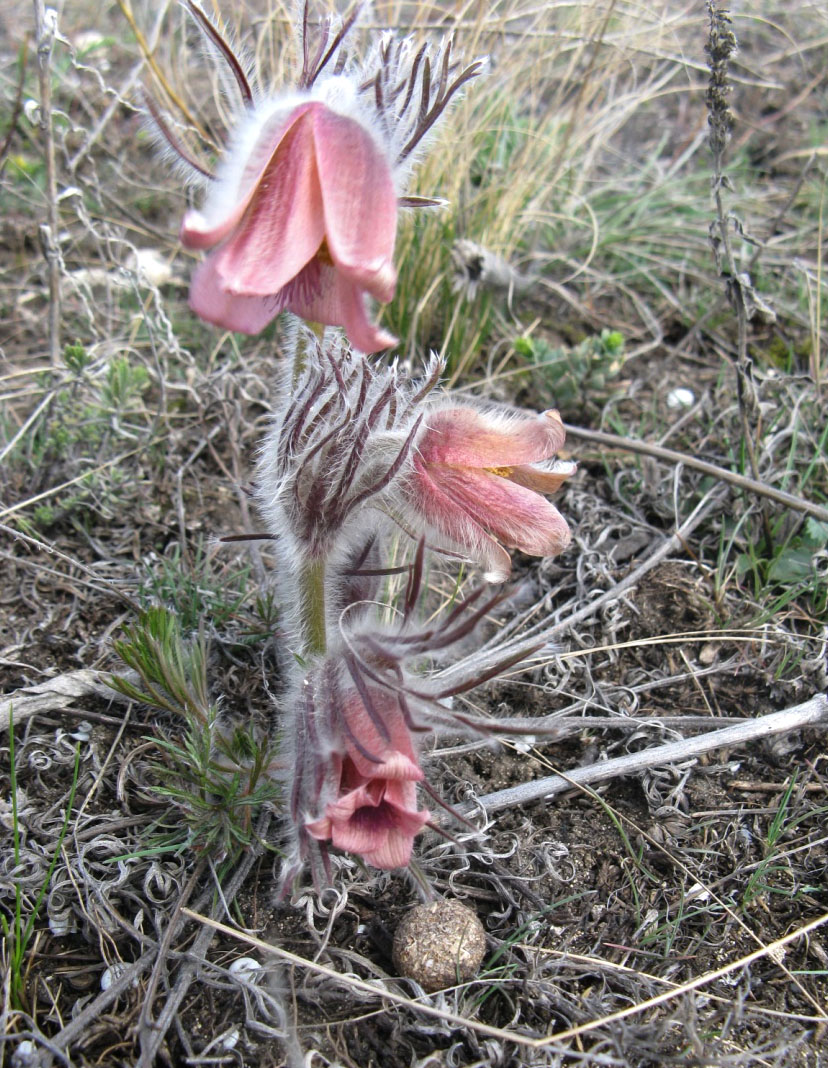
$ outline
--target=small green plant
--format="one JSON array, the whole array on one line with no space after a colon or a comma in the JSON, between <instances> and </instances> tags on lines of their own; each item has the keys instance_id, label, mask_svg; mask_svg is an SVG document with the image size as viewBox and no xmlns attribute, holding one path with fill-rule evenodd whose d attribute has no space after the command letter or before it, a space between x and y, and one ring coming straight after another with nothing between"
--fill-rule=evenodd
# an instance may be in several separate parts
<instances>
[{"instance_id":1,"label":"small green plant","mask_svg":"<svg viewBox=\"0 0 828 1068\"><path fill-rule=\"evenodd\" d=\"M765 613L774 614L796 600L804 601L817 618L825 618L828 607L828 569L825 565L828 554L828 525L808 516L798 533L774 546L769 559L750 542L736 560L736 573L740 576L753 576L754 594L769 603ZM774 595L773 599L768 602L768 595Z\"/></svg>"},{"instance_id":2,"label":"small green plant","mask_svg":"<svg viewBox=\"0 0 828 1068\"><path fill-rule=\"evenodd\" d=\"M581 407L585 398L600 396L605 392L608 380L619 370L625 342L623 334L617 330L603 329L600 334L585 339L574 348L550 345L545 339L522 336L513 341L515 351L534 366L557 405L566 410Z\"/></svg>"},{"instance_id":3,"label":"small green plant","mask_svg":"<svg viewBox=\"0 0 828 1068\"><path fill-rule=\"evenodd\" d=\"M0 433L9 442L0 451L22 490L40 501L27 518L35 531L42 531L68 517L83 522L90 514L107 518L122 510L124 502L136 490L136 484L121 464L126 454L136 451L136 442L149 444L154 418L141 398L150 384L146 368L121 355L102 365L81 342L65 345L62 355L66 371L39 374L37 384L44 397L24 432L0 425Z\"/></svg>"},{"instance_id":4,"label":"small green plant","mask_svg":"<svg viewBox=\"0 0 828 1068\"><path fill-rule=\"evenodd\" d=\"M92 359L87 349L80 342L76 342L65 345L63 353L64 362L68 369L78 376L91 365Z\"/></svg>"},{"instance_id":5,"label":"small green plant","mask_svg":"<svg viewBox=\"0 0 828 1068\"><path fill-rule=\"evenodd\" d=\"M239 639L243 645L252 645L272 639L279 625L279 606L275 594L271 590L257 596L249 622L244 626L239 634Z\"/></svg>"},{"instance_id":6,"label":"small green plant","mask_svg":"<svg viewBox=\"0 0 828 1068\"><path fill-rule=\"evenodd\" d=\"M78 782L80 761L80 743L76 743L75 758L71 785L64 818L49 866L35 900L28 913L28 918L24 920L24 894L19 882L15 887L14 913L10 920L0 913L0 927L5 945L5 958L8 963L11 1005L17 1009L26 1009L24 965L28 947L34 931L34 926L50 884L68 828ZM13 712L9 713L9 745L13 854L15 870L20 862L20 830L17 791L17 775L15 751Z\"/></svg>"},{"instance_id":7,"label":"small green plant","mask_svg":"<svg viewBox=\"0 0 828 1068\"><path fill-rule=\"evenodd\" d=\"M141 607L149 608L152 604L161 603L174 612L183 633L196 631L203 620L209 618L213 626L220 628L229 622L238 612L246 596L250 568L245 565L226 564L219 568L214 567L213 558L201 539L195 543L191 562L186 561L181 546L177 543L149 569L139 592ZM263 609L267 614L268 610L263 604Z\"/></svg>"},{"instance_id":8,"label":"small green plant","mask_svg":"<svg viewBox=\"0 0 828 1068\"><path fill-rule=\"evenodd\" d=\"M138 674L141 686L116 675L111 684L130 698L163 710L184 723L179 737L163 736L154 739L161 757L152 767L158 781L154 792L170 804L175 819L161 824L153 849L189 849L231 859L254 843L253 820L258 809L277 800L280 789L274 777L273 743L252 727L230 726L223 722L217 705L210 697L207 676L207 644L202 634L185 642L175 615L164 607L149 608L114 646L121 659Z\"/></svg>"},{"instance_id":9,"label":"small green plant","mask_svg":"<svg viewBox=\"0 0 828 1068\"><path fill-rule=\"evenodd\" d=\"M145 368L140 364L134 365L125 357L117 357L108 365L104 383L101 389L101 400L105 408L119 413L140 397L149 384L149 377Z\"/></svg>"},{"instance_id":10,"label":"small green plant","mask_svg":"<svg viewBox=\"0 0 828 1068\"><path fill-rule=\"evenodd\" d=\"M790 868L781 852L782 841L805 819L822 817L828 809L824 807L817 809L808 808L797 816L792 813L792 801L799 773L795 770L781 797L775 813L768 827L764 847L764 855L761 861L751 873L743 892L742 903L745 908L768 895L773 894L794 898L804 893L820 892L820 888L807 885L797 885Z\"/></svg>"}]
</instances>

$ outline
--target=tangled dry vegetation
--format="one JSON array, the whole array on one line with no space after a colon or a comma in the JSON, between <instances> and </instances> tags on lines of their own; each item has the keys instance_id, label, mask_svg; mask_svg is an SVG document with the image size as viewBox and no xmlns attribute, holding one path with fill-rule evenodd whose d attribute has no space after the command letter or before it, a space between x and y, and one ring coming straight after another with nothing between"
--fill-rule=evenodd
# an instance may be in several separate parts
<instances>
[{"instance_id":1,"label":"tangled dry vegetation","mask_svg":"<svg viewBox=\"0 0 828 1068\"><path fill-rule=\"evenodd\" d=\"M245 342L197 323L185 306L190 263L175 238L187 195L158 162L141 116L141 85L178 107L184 133L207 152L222 119L221 88L182 9L167 1L65 6L48 56L27 3L14 0L2 14L0 424L0 632L2 1011L4 1065L290 1064L315 1066L820 1065L826 1060L828 783L824 749L828 551L824 237L828 116L828 13L818 2L744 4L733 20L741 51L728 59L734 127L723 158L717 225L706 109L708 16L696 6L590 0L576 4L375 4L376 22L426 33L453 25L465 55L491 54L491 73L469 93L419 173L417 193L445 195L451 207L407 225L399 241L400 292L384 318L412 362L440 348L460 389L564 412L579 472L559 501L575 535L567 554L539 565L520 560L515 590L491 636L556 625L557 652L472 696L478 714L538 719L538 730L516 742L443 741L428 756L431 777L476 826L422 837L418 864L438 892L470 903L486 925L487 954L478 977L430 996L393 972L391 936L417 895L407 879L338 858L333 889L276 900L280 800L250 769L279 726L278 620L266 543L218 540L258 531L248 483L253 451L266 425L279 330ZM154 607L163 649L181 668L166 708L132 700L107 684L113 671L126 677L140 613ZM284 77L287 11L264 0L220 12L277 85ZM218 715L248 756L247 778L223 773L187 705ZM703 747L696 736L805 704L775 735ZM454 593L449 575L432 575L434 603ZM572 771L610 768L600 785ZM659 760L642 752L686 739Z\"/></svg>"}]
</instances>

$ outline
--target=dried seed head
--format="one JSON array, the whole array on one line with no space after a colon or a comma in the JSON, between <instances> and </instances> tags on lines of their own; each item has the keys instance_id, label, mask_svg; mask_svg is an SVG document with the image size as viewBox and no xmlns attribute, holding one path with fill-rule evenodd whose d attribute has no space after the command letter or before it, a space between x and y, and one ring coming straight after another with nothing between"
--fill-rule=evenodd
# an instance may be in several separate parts
<instances>
[{"instance_id":1,"label":"dried seed head","mask_svg":"<svg viewBox=\"0 0 828 1068\"><path fill-rule=\"evenodd\" d=\"M728 98L732 88L728 76L729 61L737 49L737 41L732 29L732 22L727 8L719 6L709 0L708 9L710 24L708 41L705 47L710 71L710 77L706 98L710 131L710 146L715 158L719 160L729 140L734 121Z\"/></svg>"}]
</instances>

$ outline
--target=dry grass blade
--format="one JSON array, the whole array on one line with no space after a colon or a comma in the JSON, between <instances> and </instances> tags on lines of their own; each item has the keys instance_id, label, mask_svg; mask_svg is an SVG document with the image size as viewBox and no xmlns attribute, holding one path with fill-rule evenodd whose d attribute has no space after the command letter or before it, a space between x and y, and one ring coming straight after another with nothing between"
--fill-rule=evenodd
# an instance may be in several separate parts
<instances>
[{"instance_id":1,"label":"dry grass blade","mask_svg":"<svg viewBox=\"0 0 828 1068\"><path fill-rule=\"evenodd\" d=\"M600 1026L615 1023L659 1005L667 1003L682 995L709 985L758 960L769 957L773 960L787 946L819 929L828 921L828 914L824 914L819 917L771 943L721 967L638 1004L619 1011L601 1019L561 1032L538 1044L543 1045L554 1041L563 1042L587 1033ZM828 1014L824 1018L828 1020Z\"/></svg>"},{"instance_id":2,"label":"dry grass blade","mask_svg":"<svg viewBox=\"0 0 828 1068\"><path fill-rule=\"evenodd\" d=\"M476 1033L512 1042L522 1046L533 1047L537 1045L537 1041L512 1031L487 1025L460 1015L382 988L378 983L364 981L352 975L337 973L335 969L266 942L254 936L185 908L181 910L185 916L246 945L257 948L265 955L273 957L336 981L344 986L400 1006L408 1007L416 1012L463 1027L467 1027Z\"/></svg>"}]
</instances>

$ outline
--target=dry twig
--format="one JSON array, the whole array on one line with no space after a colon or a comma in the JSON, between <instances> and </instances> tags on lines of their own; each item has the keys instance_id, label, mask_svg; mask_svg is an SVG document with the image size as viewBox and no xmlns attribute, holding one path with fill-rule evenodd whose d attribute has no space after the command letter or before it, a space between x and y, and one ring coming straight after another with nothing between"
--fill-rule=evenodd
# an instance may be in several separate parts
<instances>
[{"instance_id":1,"label":"dry twig","mask_svg":"<svg viewBox=\"0 0 828 1068\"><path fill-rule=\"evenodd\" d=\"M809 514L823 521L828 521L828 508L724 468L677 451L654 444L603 432L565 424L567 436L609 447L650 456L672 463L686 466L751 493L768 498L782 505L803 513Z\"/></svg>"},{"instance_id":2,"label":"dry twig","mask_svg":"<svg viewBox=\"0 0 828 1068\"><path fill-rule=\"evenodd\" d=\"M49 293L48 331L50 360L53 367L59 366L61 361L61 345L60 334L61 314L59 225L54 142L52 119L51 61L54 42L57 35L57 11L51 8L47 9L43 0L34 0L34 11L40 96L38 122L43 137L46 175L47 222L40 227L40 237L48 267Z\"/></svg>"},{"instance_id":3,"label":"dry twig","mask_svg":"<svg viewBox=\"0 0 828 1068\"><path fill-rule=\"evenodd\" d=\"M791 708L688 739L678 741L591 765L568 772L525 783L483 796L476 801L488 812L547 798L576 786L586 785L625 775L631 775L646 769L688 760L715 749L734 746L809 726L816 727L828 724L828 696L816 695L809 700Z\"/></svg>"}]
</instances>

